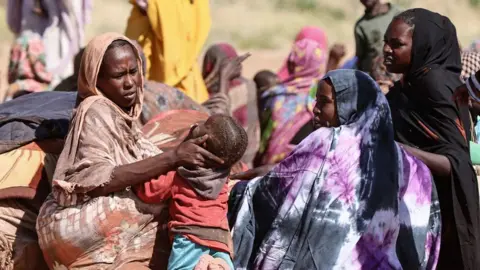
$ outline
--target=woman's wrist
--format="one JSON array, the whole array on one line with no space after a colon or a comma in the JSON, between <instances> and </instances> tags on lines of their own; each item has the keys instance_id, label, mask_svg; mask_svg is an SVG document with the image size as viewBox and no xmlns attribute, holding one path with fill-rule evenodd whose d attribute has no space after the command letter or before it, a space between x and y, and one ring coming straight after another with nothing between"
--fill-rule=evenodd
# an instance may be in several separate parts
<instances>
[{"instance_id":1,"label":"woman's wrist","mask_svg":"<svg viewBox=\"0 0 480 270\"><path fill-rule=\"evenodd\" d=\"M176 169L178 166L179 161L176 153L176 149L172 149L164 152L163 153L158 155L157 158L161 160L172 170Z\"/></svg>"}]
</instances>

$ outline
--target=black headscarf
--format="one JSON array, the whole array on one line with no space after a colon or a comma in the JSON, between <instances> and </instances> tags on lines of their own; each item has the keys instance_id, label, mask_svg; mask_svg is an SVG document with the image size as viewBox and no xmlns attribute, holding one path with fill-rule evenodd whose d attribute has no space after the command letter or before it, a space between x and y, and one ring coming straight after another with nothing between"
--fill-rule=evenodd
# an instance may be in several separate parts
<instances>
[{"instance_id":1,"label":"black headscarf","mask_svg":"<svg viewBox=\"0 0 480 270\"><path fill-rule=\"evenodd\" d=\"M450 161L452 169L451 176L446 178L434 177L439 192L443 221L442 249L440 257L439 268L463 269L477 269L480 265L480 219L479 196L476 176L470 161L469 148L470 123L468 113L468 108L459 106L453 101L452 96L455 89L462 84L460 80L461 65L460 50L455 28L448 18L439 14L423 9L415 9L406 11L414 14L414 29L412 47L412 61L410 70L406 75L403 83L397 82L387 96L391 108L396 140L409 145L417 147L425 151L446 156Z\"/></svg>"}]
</instances>

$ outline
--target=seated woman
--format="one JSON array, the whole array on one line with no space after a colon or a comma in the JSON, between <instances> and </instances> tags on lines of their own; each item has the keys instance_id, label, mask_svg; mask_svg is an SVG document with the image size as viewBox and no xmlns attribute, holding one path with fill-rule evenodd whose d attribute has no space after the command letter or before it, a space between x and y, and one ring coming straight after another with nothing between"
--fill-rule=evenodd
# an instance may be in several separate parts
<instances>
[{"instance_id":1,"label":"seated woman","mask_svg":"<svg viewBox=\"0 0 480 270\"><path fill-rule=\"evenodd\" d=\"M37 221L37 231L40 245L49 268L102 269L133 269L166 268L170 248L165 227L168 217L165 205L146 205L130 190L131 186L143 183L175 169L179 166L203 166L207 163L223 163L220 159L198 145L204 143L208 136L182 143L176 149L162 153L143 136L134 123L141 112L143 97L142 64L138 52L128 38L114 33L108 33L96 37L86 47L81 64L78 89L78 106L71 122L71 128L68 135L53 178L52 191L40 210Z\"/></svg>"},{"instance_id":2,"label":"seated woman","mask_svg":"<svg viewBox=\"0 0 480 270\"><path fill-rule=\"evenodd\" d=\"M313 131L311 125L313 101L309 94L311 88L317 80L321 78L325 72L327 57L325 49L323 45L308 39L302 39L296 43L292 50L288 59L288 69L290 76L279 85L263 92L259 100L261 116L260 118L261 136L260 146L255 163L256 166L277 163L287 156L297 143ZM295 138L299 132L302 139Z\"/></svg>"},{"instance_id":3,"label":"seated woman","mask_svg":"<svg viewBox=\"0 0 480 270\"><path fill-rule=\"evenodd\" d=\"M313 111L316 131L301 142L287 158L282 161L267 175L248 182L239 200L232 196L229 207L233 236L235 256L234 265L238 269L435 269L438 257L441 224L436 191L430 171L424 164L403 150L394 140L392 123L388 104L378 85L365 73L352 70L336 70L330 72L320 81L316 95L317 102Z\"/></svg>"}]
</instances>

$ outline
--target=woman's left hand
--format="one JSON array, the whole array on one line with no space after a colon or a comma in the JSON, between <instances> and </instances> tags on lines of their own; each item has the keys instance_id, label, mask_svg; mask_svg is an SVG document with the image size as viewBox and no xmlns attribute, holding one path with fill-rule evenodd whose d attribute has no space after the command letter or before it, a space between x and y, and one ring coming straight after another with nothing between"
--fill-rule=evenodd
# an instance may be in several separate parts
<instances>
[{"instance_id":1,"label":"woman's left hand","mask_svg":"<svg viewBox=\"0 0 480 270\"><path fill-rule=\"evenodd\" d=\"M208 138L208 135L204 135L196 138L192 138L192 133L195 127L195 124L190 130L186 140L176 147L174 151L175 167L183 166L210 167L215 167L220 165L224 163L222 159L211 153L202 147L206 142Z\"/></svg>"},{"instance_id":2,"label":"woman's left hand","mask_svg":"<svg viewBox=\"0 0 480 270\"><path fill-rule=\"evenodd\" d=\"M339 44L337 43L332 46L329 53L329 57L338 61L340 61L346 54L346 49L344 45L343 44Z\"/></svg>"},{"instance_id":3,"label":"woman's left hand","mask_svg":"<svg viewBox=\"0 0 480 270\"><path fill-rule=\"evenodd\" d=\"M221 64L220 69L220 75L221 79L229 80L237 78L241 76L242 68L242 62L250 56L250 54L248 53L241 56L236 57L232 59L224 59Z\"/></svg>"}]
</instances>

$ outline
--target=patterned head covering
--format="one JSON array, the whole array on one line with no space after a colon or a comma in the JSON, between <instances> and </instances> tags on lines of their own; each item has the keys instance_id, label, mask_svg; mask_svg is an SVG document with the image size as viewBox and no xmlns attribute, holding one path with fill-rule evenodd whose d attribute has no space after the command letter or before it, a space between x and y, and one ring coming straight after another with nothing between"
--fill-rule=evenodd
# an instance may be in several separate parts
<instances>
[{"instance_id":1,"label":"patterned head covering","mask_svg":"<svg viewBox=\"0 0 480 270\"><path fill-rule=\"evenodd\" d=\"M322 77L325 71L325 67L327 58L326 51L321 44L315 41L307 39L303 39L295 43L289 56L287 62L294 67L293 73L282 82L290 92L308 92L315 81Z\"/></svg>"},{"instance_id":2,"label":"patterned head covering","mask_svg":"<svg viewBox=\"0 0 480 270\"><path fill-rule=\"evenodd\" d=\"M300 30L295 39L294 43L299 41L305 39L311 40L317 42L322 50L324 50L327 54L328 47L328 43L327 36L324 30L318 27L312 26L305 26ZM288 57L284 62L281 68L277 74L280 80L285 80L289 75L287 65Z\"/></svg>"},{"instance_id":3,"label":"patterned head covering","mask_svg":"<svg viewBox=\"0 0 480 270\"><path fill-rule=\"evenodd\" d=\"M470 51L465 51L467 52L462 52L461 60L462 62L462 66L461 79L465 82L469 77L473 75L479 70L480 70L480 52Z\"/></svg>"},{"instance_id":4,"label":"patterned head covering","mask_svg":"<svg viewBox=\"0 0 480 270\"><path fill-rule=\"evenodd\" d=\"M107 33L94 37L85 49L80 66L80 69L78 81L78 98L80 101L92 96L99 96L105 98L102 92L96 87L101 65L105 54L109 45L116 40L123 40L128 42L132 47L136 55L139 68L143 66L138 50L131 40L117 33ZM117 106L114 106L124 118L130 121L137 119L140 116L142 108L144 91L143 84L143 76L142 81L137 90L137 97L130 113L125 112Z\"/></svg>"},{"instance_id":5,"label":"patterned head covering","mask_svg":"<svg viewBox=\"0 0 480 270\"><path fill-rule=\"evenodd\" d=\"M437 199L431 173L425 165L401 149L394 141L393 126L388 103L378 86L366 73L353 70L334 70L324 76L332 82L336 97L336 103L341 126L318 129L300 143L291 154L274 167L266 176L250 181L238 205L232 204L233 239L236 252L235 268L242 269L396 269L409 268L435 269L439 251L441 225ZM261 244L257 248L244 244L253 242Z\"/></svg>"}]
</instances>

